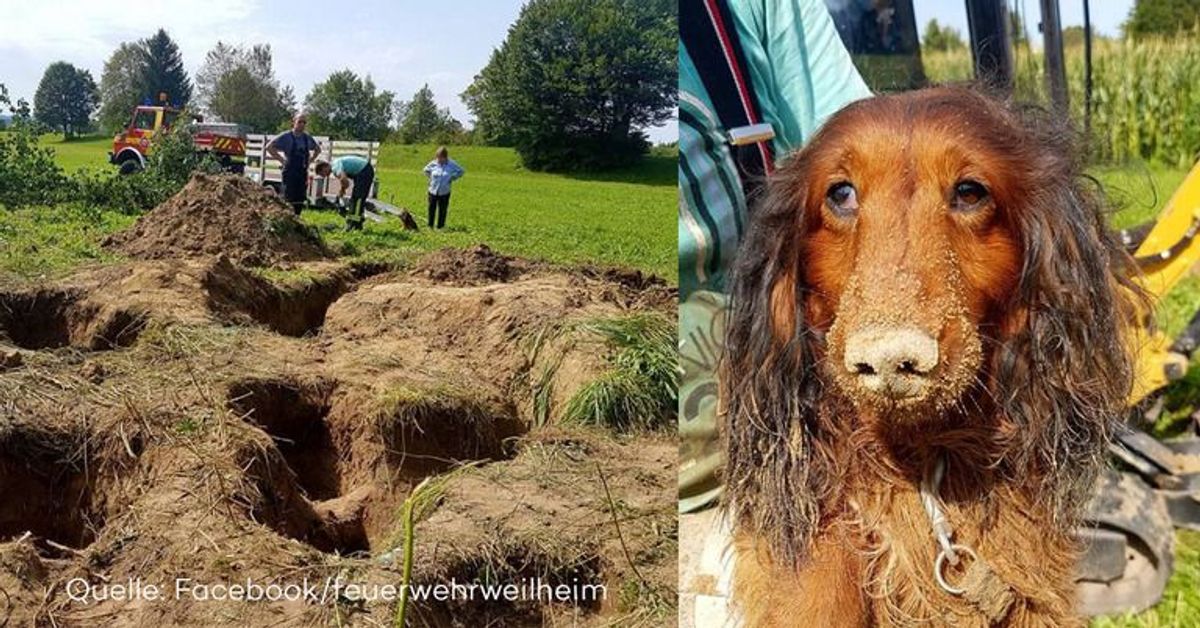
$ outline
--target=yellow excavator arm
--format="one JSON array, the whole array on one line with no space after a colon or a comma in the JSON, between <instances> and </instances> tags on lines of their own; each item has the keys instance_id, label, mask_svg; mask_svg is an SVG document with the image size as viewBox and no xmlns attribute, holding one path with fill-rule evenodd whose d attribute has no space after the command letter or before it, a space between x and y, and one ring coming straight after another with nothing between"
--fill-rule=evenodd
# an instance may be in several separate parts
<instances>
[{"instance_id":1,"label":"yellow excavator arm","mask_svg":"<svg viewBox=\"0 0 1200 628\"><path fill-rule=\"evenodd\" d=\"M1200 263L1200 239L1196 236L1200 228L1200 162L1190 172L1164 208L1134 253L1142 272L1141 283L1155 301L1160 301ZM1169 338L1161 330L1147 329L1141 339L1138 355L1137 379L1131 401L1137 403L1172 380L1183 376L1188 368L1190 348L1180 346L1187 341ZM1193 318L1185 335L1196 332L1197 318Z\"/></svg>"}]
</instances>

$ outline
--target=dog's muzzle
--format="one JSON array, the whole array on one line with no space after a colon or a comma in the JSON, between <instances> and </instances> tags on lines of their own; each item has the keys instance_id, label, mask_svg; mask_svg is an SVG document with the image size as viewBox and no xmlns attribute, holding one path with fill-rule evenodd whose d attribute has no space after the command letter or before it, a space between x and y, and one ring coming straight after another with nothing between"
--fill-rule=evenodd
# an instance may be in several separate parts
<instances>
[{"instance_id":1,"label":"dog's muzzle","mask_svg":"<svg viewBox=\"0 0 1200 628\"><path fill-rule=\"evenodd\" d=\"M899 400L919 397L925 394L930 386L930 373L939 362L938 342L927 333L914 328L869 328L850 334L845 343L844 366L858 384L872 392Z\"/></svg>"}]
</instances>

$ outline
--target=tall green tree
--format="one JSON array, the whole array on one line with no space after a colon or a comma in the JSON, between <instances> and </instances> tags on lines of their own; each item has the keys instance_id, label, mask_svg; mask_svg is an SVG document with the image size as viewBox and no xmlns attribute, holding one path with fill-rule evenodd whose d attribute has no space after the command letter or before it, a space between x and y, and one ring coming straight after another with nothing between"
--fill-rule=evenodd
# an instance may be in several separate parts
<instances>
[{"instance_id":1,"label":"tall green tree","mask_svg":"<svg viewBox=\"0 0 1200 628\"><path fill-rule=\"evenodd\" d=\"M143 84L145 61L145 50L139 43L123 42L113 52L105 64L100 83L100 92L101 104L98 118L101 128L107 132L114 132L122 128L129 122L133 108L148 97L152 97Z\"/></svg>"},{"instance_id":2,"label":"tall green tree","mask_svg":"<svg viewBox=\"0 0 1200 628\"><path fill-rule=\"evenodd\" d=\"M944 26L939 24L936 19L931 19L925 28L923 45L926 50L944 51L959 50L966 48L960 31L948 25Z\"/></svg>"},{"instance_id":3,"label":"tall green tree","mask_svg":"<svg viewBox=\"0 0 1200 628\"><path fill-rule=\"evenodd\" d=\"M270 133L277 131L290 116L291 112L283 102L283 98L276 88L255 75L246 67L238 67L220 78L210 99L209 110L223 120L242 124L258 132Z\"/></svg>"},{"instance_id":4,"label":"tall green tree","mask_svg":"<svg viewBox=\"0 0 1200 628\"><path fill-rule=\"evenodd\" d=\"M59 61L48 66L38 86L34 100L34 115L37 120L48 127L61 130L66 140L87 128L91 114L97 107L99 100L99 91L89 71L76 68L71 64Z\"/></svg>"},{"instance_id":5,"label":"tall green tree","mask_svg":"<svg viewBox=\"0 0 1200 628\"><path fill-rule=\"evenodd\" d=\"M274 72L272 48L268 43L246 47L228 44L218 41L214 48L207 53L204 61L195 77L194 103L198 108L215 115L221 115L211 106L220 81L232 72L243 67L259 84L273 90L278 98L278 104L291 110L295 105L294 95L289 87L283 87Z\"/></svg>"},{"instance_id":6,"label":"tall green tree","mask_svg":"<svg viewBox=\"0 0 1200 628\"><path fill-rule=\"evenodd\" d=\"M473 133L477 143L498 146L514 146L516 135L509 118L505 117L503 104L512 100L512 96L504 96L506 69L509 63L507 42L503 42L491 55L488 63L474 79L460 97L476 118Z\"/></svg>"},{"instance_id":7,"label":"tall green tree","mask_svg":"<svg viewBox=\"0 0 1200 628\"><path fill-rule=\"evenodd\" d=\"M527 167L534 169L594 169L626 165L638 159L648 149L644 129L667 120L674 111L676 94L677 4L671 0L529 0L510 30L507 38L462 97L488 138L510 139Z\"/></svg>"},{"instance_id":8,"label":"tall green tree","mask_svg":"<svg viewBox=\"0 0 1200 628\"><path fill-rule=\"evenodd\" d=\"M1200 21L1200 0L1137 0L1131 10L1127 20L1122 26L1125 34L1134 38L1154 35L1169 36L1181 32L1193 32Z\"/></svg>"},{"instance_id":9,"label":"tall green tree","mask_svg":"<svg viewBox=\"0 0 1200 628\"><path fill-rule=\"evenodd\" d=\"M461 124L452 117L448 108L437 108L433 93L426 84L414 94L413 99L404 105L397 131L400 141L407 144L425 142L441 141L461 131Z\"/></svg>"},{"instance_id":10,"label":"tall green tree","mask_svg":"<svg viewBox=\"0 0 1200 628\"><path fill-rule=\"evenodd\" d=\"M177 45L163 29L159 29L155 34L141 42L143 57L142 84L152 98L157 96L158 92L163 91L167 93L171 103L182 107L191 100L192 86L183 64L182 56Z\"/></svg>"},{"instance_id":11,"label":"tall green tree","mask_svg":"<svg viewBox=\"0 0 1200 628\"><path fill-rule=\"evenodd\" d=\"M295 99L290 87L282 87L274 75L272 53L269 45L257 45L247 48L218 42L208 53L203 64L196 75L194 104L206 112L223 120L246 125L259 132L275 132L289 118L295 106Z\"/></svg>"},{"instance_id":12,"label":"tall green tree","mask_svg":"<svg viewBox=\"0 0 1200 628\"><path fill-rule=\"evenodd\" d=\"M361 78L348 69L332 73L324 82L316 84L305 99L305 109L308 115L309 131L314 134L328 135L336 139L381 140L387 135L395 107L395 95L388 91L378 91L370 77Z\"/></svg>"}]
</instances>

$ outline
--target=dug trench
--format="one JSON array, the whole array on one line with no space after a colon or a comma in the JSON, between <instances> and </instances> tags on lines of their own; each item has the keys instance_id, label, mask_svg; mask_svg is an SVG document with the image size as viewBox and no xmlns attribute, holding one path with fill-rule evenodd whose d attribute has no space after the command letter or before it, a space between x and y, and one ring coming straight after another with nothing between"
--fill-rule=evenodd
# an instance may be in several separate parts
<instances>
[{"instance_id":1,"label":"dug trench","mask_svg":"<svg viewBox=\"0 0 1200 628\"><path fill-rule=\"evenodd\" d=\"M85 548L94 540L109 514L107 499L110 493L111 478L103 476L101 471L106 465L98 459L88 460L87 445L79 433L47 431L30 424L18 426L9 424L0 436L0 496L0 542L7 542L27 536L32 539L40 555L59 558L65 552Z\"/></svg>"},{"instance_id":2,"label":"dug trench","mask_svg":"<svg viewBox=\"0 0 1200 628\"><path fill-rule=\"evenodd\" d=\"M248 461L248 476L259 482L263 501L257 504L250 515L283 535L339 555L368 555L395 535L396 514L413 487L425 479L463 464L499 461L512 456L512 441L527 429L518 419L465 396L448 395L443 391L411 391L372 403L361 395L337 390L336 384L325 379L305 382L284 378L238 380L229 387L228 405L238 416L269 436L277 452Z\"/></svg>"},{"instance_id":3,"label":"dug trench","mask_svg":"<svg viewBox=\"0 0 1200 628\"><path fill-rule=\"evenodd\" d=\"M5 338L17 347L34 350L72 346L94 350L109 349L131 345L136 340L146 323L146 315L135 308L103 308L96 305L81 302L82 292L63 288L8 291L0 292L0 339Z\"/></svg>"},{"instance_id":4,"label":"dug trench","mask_svg":"<svg viewBox=\"0 0 1200 628\"><path fill-rule=\"evenodd\" d=\"M653 626L671 613L643 616L646 600L664 600L674 578L672 489L675 445L666 434L625 434L560 423L562 406L573 391L598 376L604 349L590 343L563 359L577 366L557 370L552 404L535 413L532 408L533 340L549 326L633 312L669 311L674 296L660 284L634 285L595 273L553 269L476 250L465 254L443 253L432 266L480 263L444 277L423 272L419 263L412 272L318 261L265 272L245 268L223 256L124 262L78 274L62 282L3 293L0 333L27 356L22 366L0 371L0 494L26 496L0 506L0 585L14 594L16 624L111 625L362 625L391 623L395 601L343 600L325 605L215 603L127 604L113 599L85 607L61 596L63 580L78 576L97 583L136 576L164 580L182 574L199 581L270 580L283 574L352 575L356 581L395 584L401 576L401 508L416 486L436 487L426 509L416 518L413 584L510 582L539 577L546 585L607 585L607 599L414 602L411 626L540 625L549 622L600 625L634 615ZM83 348L97 378L82 377L79 355L60 347Z\"/></svg>"}]
</instances>

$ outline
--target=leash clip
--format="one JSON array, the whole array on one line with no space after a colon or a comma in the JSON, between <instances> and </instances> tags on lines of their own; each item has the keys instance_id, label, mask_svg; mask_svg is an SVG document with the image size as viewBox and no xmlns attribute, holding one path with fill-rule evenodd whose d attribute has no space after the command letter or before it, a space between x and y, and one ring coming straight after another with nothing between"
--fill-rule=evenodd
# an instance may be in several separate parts
<instances>
[{"instance_id":1,"label":"leash clip","mask_svg":"<svg viewBox=\"0 0 1200 628\"><path fill-rule=\"evenodd\" d=\"M923 478L919 488L920 499L930 521L933 533L940 549L934 564L934 575L940 587L948 593L957 596L963 594L963 589L950 586L943 574L944 567L947 562L952 566L957 566L960 561L959 552L975 561L978 557L969 546L953 543L953 530L945 516L941 506L939 494L945 471L945 457L939 457L930 472Z\"/></svg>"},{"instance_id":2,"label":"leash clip","mask_svg":"<svg viewBox=\"0 0 1200 628\"><path fill-rule=\"evenodd\" d=\"M956 566L959 561L958 557L955 553L956 550L966 556L970 558L973 562L978 560L976 555L972 549L964 545L953 544L946 548L942 549L939 553L934 565L934 575L939 586L948 593L955 596L961 596L965 591L965 589L951 586L946 579L943 572L947 559L952 566Z\"/></svg>"}]
</instances>

